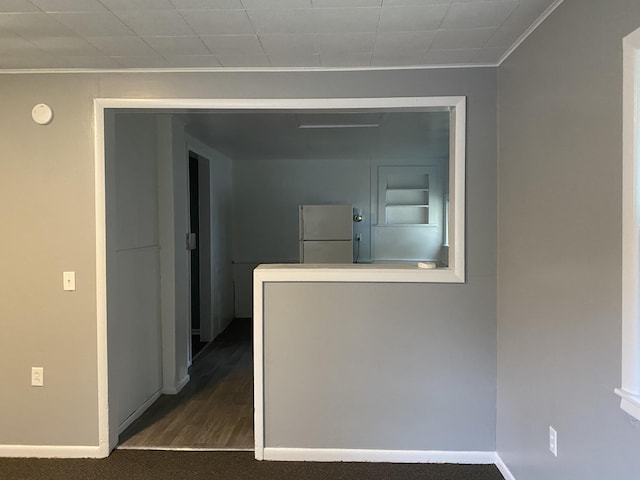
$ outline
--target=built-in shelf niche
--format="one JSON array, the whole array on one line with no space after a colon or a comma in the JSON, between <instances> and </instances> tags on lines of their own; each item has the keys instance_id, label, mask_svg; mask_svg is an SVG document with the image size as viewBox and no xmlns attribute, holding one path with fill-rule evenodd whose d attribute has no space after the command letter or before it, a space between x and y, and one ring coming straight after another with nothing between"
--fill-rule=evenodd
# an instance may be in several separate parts
<instances>
[{"instance_id":1,"label":"built-in shelf niche","mask_svg":"<svg viewBox=\"0 0 640 480\"><path fill-rule=\"evenodd\" d=\"M379 217L381 225L427 225L432 224L430 216L430 191L429 187L430 177L427 167L379 167Z\"/></svg>"}]
</instances>

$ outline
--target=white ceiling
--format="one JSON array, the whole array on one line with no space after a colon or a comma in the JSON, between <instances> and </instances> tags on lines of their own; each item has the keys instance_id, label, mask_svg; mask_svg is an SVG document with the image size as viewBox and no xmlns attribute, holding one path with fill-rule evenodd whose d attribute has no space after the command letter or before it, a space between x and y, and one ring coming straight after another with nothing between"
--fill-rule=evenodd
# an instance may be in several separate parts
<instances>
[{"instance_id":1,"label":"white ceiling","mask_svg":"<svg viewBox=\"0 0 640 480\"><path fill-rule=\"evenodd\" d=\"M309 67L333 68L431 66L458 65L494 65L558 4L558 0L114 0L0 0L0 69L41 69L62 68L99 69L144 68L256 68L267 67L286 68Z\"/></svg>"}]
</instances>

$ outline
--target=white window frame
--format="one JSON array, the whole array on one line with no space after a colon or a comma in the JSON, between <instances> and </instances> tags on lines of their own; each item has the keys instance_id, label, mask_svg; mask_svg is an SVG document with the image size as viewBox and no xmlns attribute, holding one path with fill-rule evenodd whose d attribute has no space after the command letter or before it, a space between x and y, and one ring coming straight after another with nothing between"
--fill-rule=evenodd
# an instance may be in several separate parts
<instances>
[{"instance_id":1,"label":"white window frame","mask_svg":"<svg viewBox=\"0 0 640 480\"><path fill-rule=\"evenodd\" d=\"M615 392L622 398L620 408L640 421L640 215L639 197L640 181L639 173L640 161L640 104L639 100L640 90L640 28L623 39L623 191L622 280L622 386Z\"/></svg>"}]
</instances>

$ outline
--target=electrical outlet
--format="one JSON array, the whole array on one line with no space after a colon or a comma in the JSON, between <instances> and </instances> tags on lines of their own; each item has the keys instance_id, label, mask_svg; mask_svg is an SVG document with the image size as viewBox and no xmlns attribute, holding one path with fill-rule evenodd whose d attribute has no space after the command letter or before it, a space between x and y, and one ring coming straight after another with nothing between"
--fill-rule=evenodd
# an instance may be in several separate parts
<instances>
[{"instance_id":1,"label":"electrical outlet","mask_svg":"<svg viewBox=\"0 0 640 480\"><path fill-rule=\"evenodd\" d=\"M32 367L31 374L31 385L40 387L44 385L43 372L43 367Z\"/></svg>"},{"instance_id":2,"label":"electrical outlet","mask_svg":"<svg viewBox=\"0 0 640 480\"><path fill-rule=\"evenodd\" d=\"M549 449L552 454L557 457L558 453L558 438L556 430L552 427L550 425L549 430Z\"/></svg>"}]
</instances>

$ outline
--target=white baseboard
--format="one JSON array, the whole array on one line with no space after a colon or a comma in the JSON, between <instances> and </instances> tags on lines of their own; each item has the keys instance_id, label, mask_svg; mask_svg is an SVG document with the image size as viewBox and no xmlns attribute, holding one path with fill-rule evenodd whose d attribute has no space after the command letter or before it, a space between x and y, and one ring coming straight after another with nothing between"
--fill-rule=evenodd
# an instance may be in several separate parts
<instances>
[{"instance_id":1,"label":"white baseboard","mask_svg":"<svg viewBox=\"0 0 640 480\"><path fill-rule=\"evenodd\" d=\"M514 475L513 475L500 456L496 451L495 456L495 464L504 478L506 479L504 480L516 480Z\"/></svg>"},{"instance_id":2,"label":"white baseboard","mask_svg":"<svg viewBox=\"0 0 640 480\"><path fill-rule=\"evenodd\" d=\"M190 379L190 375L187 374L179 381L176 387L176 394L178 393L189 383Z\"/></svg>"},{"instance_id":3,"label":"white baseboard","mask_svg":"<svg viewBox=\"0 0 640 480\"><path fill-rule=\"evenodd\" d=\"M272 448L264 448L263 455L264 460L279 461L305 461L328 462L382 462L405 463L447 463L470 464L494 464L496 460L496 454L492 451L471 452L467 451L431 451L409 450L380 450L358 449Z\"/></svg>"},{"instance_id":4,"label":"white baseboard","mask_svg":"<svg viewBox=\"0 0 640 480\"><path fill-rule=\"evenodd\" d=\"M264 448L264 460L279 461L357 462L428 463L488 464L495 464L506 480L516 480L497 452L439 451L368 450L364 449L314 449L292 448ZM0 457L15 458L103 458L109 455L109 450L98 446L44 446L22 445L0 445Z\"/></svg>"},{"instance_id":5,"label":"white baseboard","mask_svg":"<svg viewBox=\"0 0 640 480\"><path fill-rule=\"evenodd\" d=\"M108 450L99 446L49 446L27 445L0 445L0 457L23 458L103 458L108 456Z\"/></svg>"},{"instance_id":6,"label":"white baseboard","mask_svg":"<svg viewBox=\"0 0 640 480\"><path fill-rule=\"evenodd\" d=\"M181 379L175 387L163 388L162 391L163 394L174 395L178 394L189 382L190 381L190 377L191 376L187 375Z\"/></svg>"},{"instance_id":7,"label":"white baseboard","mask_svg":"<svg viewBox=\"0 0 640 480\"><path fill-rule=\"evenodd\" d=\"M144 413L161 395L161 391L158 391L149 398L118 426L118 433L120 434Z\"/></svg>"},{"instance_id":8,"label":"white baseboard","mask_svg":"<svg viewBox=\"0 0 640 480\"><path fill-rule=\"evenodd\" d=\"M228 448L224 447L218 448L196 447L172 447L150 446L125 446L119 445L116 450L132 450L155 451L165 451L188 452L253 452L254 448Z\"/></svg>"}]
</instances>

